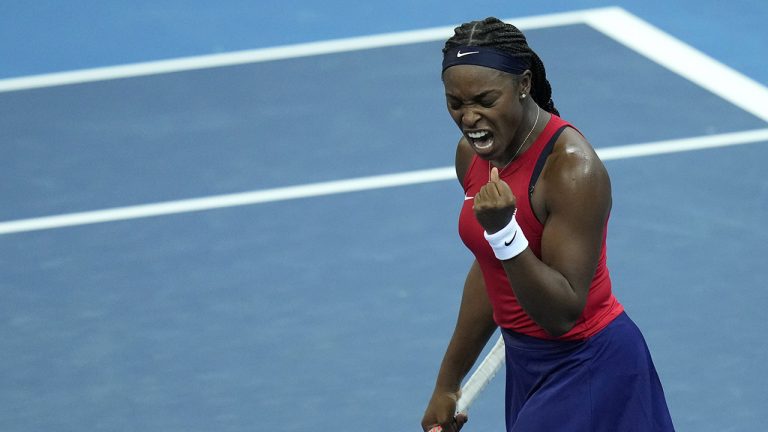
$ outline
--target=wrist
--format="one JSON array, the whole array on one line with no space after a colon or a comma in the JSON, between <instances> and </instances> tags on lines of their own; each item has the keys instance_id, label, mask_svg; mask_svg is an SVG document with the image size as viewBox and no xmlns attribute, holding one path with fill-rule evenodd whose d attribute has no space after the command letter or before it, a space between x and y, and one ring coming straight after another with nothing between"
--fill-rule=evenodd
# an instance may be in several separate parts
<instances>
[{"instance_id":1,"label":"wrist","mask_svg":"<svg viewBox=\"0 0 768 432\"><path fill-rule=\"evenodd\" d=\"M508 260L522 253L528 246L528 241L521 229L516 220L516 211L510 221L504 228L492 234L484 232L484 236L493 250L496 257L500 260Z\"/></svg>"},{"instance_id":2,"label":"wrist","mask_svg":"<svg viewBox=\"0 0 768 432\"><path fill-rule=\"evenodd\" d=\"M433 394L454 394L459 392L461 388L461 380L451 378L450 380L444 379L438 379L433 390Z\"/></svg>"}]
</instances>

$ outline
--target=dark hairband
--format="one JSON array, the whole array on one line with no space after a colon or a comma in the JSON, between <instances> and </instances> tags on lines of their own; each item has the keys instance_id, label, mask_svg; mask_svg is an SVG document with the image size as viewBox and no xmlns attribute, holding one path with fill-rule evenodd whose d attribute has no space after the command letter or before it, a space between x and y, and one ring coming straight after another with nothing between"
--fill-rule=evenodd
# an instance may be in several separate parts
<instances>
[{"instance_id":1,"label":"dark hairband","mask_svg":"<svg viewBox=\"0 0 768 432\"><path fill-rule=\"evenodd\" d=\"M474 65L487 67L517 75L521 74L526 70L530 68L530 61L523 55L514 55L489 47L467 46L460 46L448 50L444 55L442 67L443 72L450 67L458 65Z\"/></svg>"}]
</instances>

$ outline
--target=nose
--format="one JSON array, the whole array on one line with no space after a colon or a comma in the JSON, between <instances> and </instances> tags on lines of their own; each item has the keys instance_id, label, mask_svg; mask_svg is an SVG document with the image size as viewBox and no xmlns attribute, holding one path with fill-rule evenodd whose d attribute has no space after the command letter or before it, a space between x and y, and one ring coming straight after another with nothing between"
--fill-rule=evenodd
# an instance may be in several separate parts
<instances>
[{"instance_id":1,"label":"nose","mask_svg":"<svg viewBox=\"0 0 768 432\"><path fill-rule=\"evenodd\" d=\"M462 112L461 119L461 123L463 127L470 128L474 127L480 118L480 114L476 110L472 108L467 108Z\"/></svg>"}]
</instances>

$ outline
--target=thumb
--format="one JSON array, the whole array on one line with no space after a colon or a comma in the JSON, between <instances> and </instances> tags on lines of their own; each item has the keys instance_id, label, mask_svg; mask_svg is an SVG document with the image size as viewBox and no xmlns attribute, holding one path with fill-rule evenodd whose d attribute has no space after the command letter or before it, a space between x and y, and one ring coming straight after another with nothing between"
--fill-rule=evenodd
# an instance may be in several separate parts
<instances>
[{"instance_id":1,"label":"thumb","mask_svg":"<svg viewBox=\"0 0 768 432\"><path fill-rule=\"evenodd\" d=\"M492 182L498 182L499 180L499 172L498 168L494 167L493 167L491 171L490 180Z\"/></svg>"}]
</instances>

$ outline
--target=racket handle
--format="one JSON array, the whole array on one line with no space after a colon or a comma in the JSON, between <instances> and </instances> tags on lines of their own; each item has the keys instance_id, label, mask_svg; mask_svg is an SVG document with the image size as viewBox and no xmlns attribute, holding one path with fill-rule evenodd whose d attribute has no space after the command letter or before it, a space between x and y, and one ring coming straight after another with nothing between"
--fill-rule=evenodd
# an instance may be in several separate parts
<instances>
[{"instance_id":1,"label":"racket handle","mask_svg":"<svg viewBox=\"0 0 768 432\"><path fill-rule=\"evenodd\" d=\"M426 432L442 432L442 427L438 425L435 425Z\"/></svg>"},{"instance_id":2,"label":"racket handle","mask_svg":"<svg viewBox=\"0 0 768 432\"><path fill-rule=\"evenodd\" d=\"M496 374L505 362L505 349L502 335L500 336L490 351L464 385L461 392L461 396L457 402L457 413L466 413L468 409L474 401Z\"/></svg>"}]
</instances>

